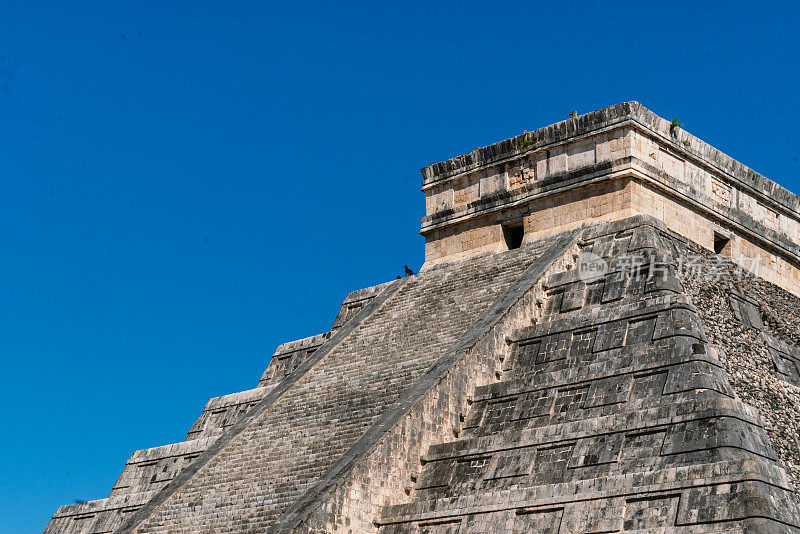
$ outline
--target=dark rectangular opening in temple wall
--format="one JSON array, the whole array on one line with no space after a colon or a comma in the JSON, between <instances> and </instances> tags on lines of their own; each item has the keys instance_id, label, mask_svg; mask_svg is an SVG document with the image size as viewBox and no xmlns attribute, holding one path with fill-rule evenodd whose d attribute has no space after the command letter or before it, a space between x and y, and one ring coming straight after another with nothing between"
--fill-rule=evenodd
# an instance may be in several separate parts
<instances>
[{"instance_id":1,"label":"dark rectangular opening in temple wall","mask_svg":"<svg viewBox=\"0 0 800 534\"><path fill-rule=\"evenodd\" d=\"M505 242L509 250L515 249L519 248L522 244L524 236L524 227L521 221L505 224L502 226Z\"/></svg>"},{"instance_id":2,"label":"dark rectangular opening in temple wall","mask_svg":"<svg viewBox=\"0 0 800 534\"><path fill-rule=\"evenodd\" d=\"M730 256L730 245L731 241L730 237L714 232L714 252L717 254L721 254L725 255Z\"/></svg>"}]
</instances>

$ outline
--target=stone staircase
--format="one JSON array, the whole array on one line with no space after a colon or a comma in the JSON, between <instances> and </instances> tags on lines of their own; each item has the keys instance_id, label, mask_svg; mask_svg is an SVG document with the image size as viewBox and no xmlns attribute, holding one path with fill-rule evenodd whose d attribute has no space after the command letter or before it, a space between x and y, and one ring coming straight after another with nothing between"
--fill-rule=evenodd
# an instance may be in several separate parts
<instances>
[{"instance_id":1,"label":"stone staircase","mask_svg":"<svg viewBox=\"0 0 800 534\"><path fill-rule=\"evenodd\" d=\"M45 534L97 534L116 531L146 505L157 508L153 498L179 477L187 474L205 452L220 445L220 438L249 416L259 420L246 430L247 436L231 445L225 443L226 453L213 461L232 462L221 468L231 472L248 466L267 477L261 482L245 475L240 484L252 483L263 505L258 507L260 524L269 525L323 473L329 464L411 385L527 267L553 244L554 239L545 239L499 256L489 254L462 264L442 265L403 282L395 281L351 292L344 301L329 332L279 346L255 388L210 399L183 442L133 452L107 498L60 507L45 529ZM360 313L389 287L399 288L380 309ZM221 502L233 506L248 506L247 490L242 490L241 499L231 499L220 493ZM253 417L254 408L277 390L284 388L266 409ZM298 368L310 361L321 347L327 347L324 361ZM302 377L301 383L286 386L288 377ZM360 317L364 323L343 334ZM208 483L219 483L214 477ZM182 506L180 499L172 501Z\"/></svg>"},{"instance_id":2,"label":"stone staircase","mask_svg":"<svg viewBox=\"0 0 800 534\"><path fill-rule=\"evenodd\" d=\"M330 332L279 346L256 388L209 400L184 442L134 452L106 499L61 507L45 530L46 534L124 532L271 531L333 530L340 523L354 532L409 533L572 532L800 532L800 519L792 488L755 410L737 398L720 363L722 349L709 343L698 313L676 277L676 241L660 222L640 217L595 226L575 233L543 239L506 253L481 256L464 263L438 266L418 276L350 293L344 302ZM590 254L606 269L593 274L572 267L579 254ZM335 517L328 510L339 507L344 515Z\"/></svg>"},{"instance_id":3,"label":"stone staircase","mask_svg":"<svg viewBox=\"0 0 800 534\"><path fill-rule=\"evenodd\" d=\"M331 331L283 344L278 347L255 388L210 399L195 422L189 430L185 441L136 451L131 454L107 498L61 506L46 527L43 533L78 534L96 534L113 532L133 513L140 508L212 444L228 428L238 421L296 368L302 361L311 356L331 335ZM381 291L386 284L351 292L344 301L331 330L341 328L353 315L353 311L361 308Z\"/></svg>"},{"instance_id":4,"label":"stone staircase","mask_svg":"<svg viewBox=\"0 0 800 534\"><path fill-rule=\"evenodd\" d=\"M610 268L603 276L583 281L577 268L553 275L546 281L546 297L539 302L544 315L537 324L519 329L508 341L513 347L494 383L476 388L456 440L431 446L422 459L423 469L409 483L410 502L387 506L376 523L382 534L525 532L554 533L651 532L800 532L800 520L791 487L755 410L737 399L719 363L719 349L707 343L703 327L691 302L683 295L675 273L675 246L662 226L613 223L585 231L581 251L602 257Z\"/></svg>"},{"instance_id":5,"label":"stone staircase","mask_svg":"<svg viewBox=\"0 0 800 534\"><path fill-rule=\"evenodd\" d=\"M163 532L168 522L173 532L223 529L236 517L236 531L285 530L274 524L328 472L384 414L404 399L411 387L517 279L555 243L553 237L501 254L486 254L461 263L444 264L396 283L396 290L374 311L360 304L361 292L343 307L347 322L322 346L331 350L309 369L297 368L302 372L296 382L262 412L258 413L227 446L204 465L184 488L176 488L162 507L152 503L125 526L126 531ZM447 409L441 408L431 415L449 426L458 424ZM343 338L341 334L358 316L363 320ZM388 483L381 489L392 496L395 488Z\"/></svg>"}]
</instances>

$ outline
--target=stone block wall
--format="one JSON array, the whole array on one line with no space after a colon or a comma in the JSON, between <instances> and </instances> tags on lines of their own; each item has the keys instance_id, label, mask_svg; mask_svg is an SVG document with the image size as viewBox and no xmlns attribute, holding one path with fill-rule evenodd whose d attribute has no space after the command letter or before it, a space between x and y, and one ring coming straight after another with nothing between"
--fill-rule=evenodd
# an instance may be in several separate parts
<instances>
[{"instance_id":1,"label":"stone block wall","mask_svg":"<svg viewBox=\"0 0 800 534\"><path fill-rule=\"evenodd\" d=\"M524 242L529 242L574 229L590 221L595 223L629 217L636 213L632 208L632 186L628 178L592 184L580 189L569 190L540 198L502 212L466 220L460 224L432 231L426 241L426 269L441 262L459 261L479 253L498 253L508 249L504 238L502 224L511 221L521 221L525 230Z\"/></svg>"},{"instance_id":2,"label":"stone block wall","mask_svg":"<svg viewBox=\"0 0 800 534\"><path fill-rule=\"evenodd\" d=\"M393 282L391 281L385 283L357 290L348 294L339 311L332 325L331 331L334 332L340 328L369 302L375 298Z\"/></svg>"},{"instance_id":3,"label":"stone block wall","mask_svg":"<svg viewBox=\"0 0 800 534\"><path fill-rule=\"evenodd\" d=\"M735 229L721 228L718 221L688 205L663 194L651 184L634 181L631 187L631 199L633 211L640 213L648 213L664 221L670 229L682 236L687 237L707 250L713 250L715 231L722 230L725 235L731 238L730 245L724 254L732 261L749 270L758 264L758 276L800 296L800 270L791 258L759 245L760 241ZM752 262L757 257L757 263Z\"/></svg>"},{"instance_id":4,"label":"stone block wall","mask_svg":"<svg viewBox=\"0 0 800 534\"><path fill-rule=\"evenodd\" d=\"M280 345L272 356L270 362L259 381L258 386L263 387L276 384L282 380L298 367L301 362L313 354L330 336L330 332L324 333ZM346 322L344 309L350 310L346 301L333 324L338 328Z\"/></svg>"},{"instance_id":5,"label":"stone block wall","mask_svg":"<svg viewBox=\"0 0 800 534\"><path fill-rule=\"evenodd\" d=\"M800 532L800 509L793 498L795 494L757 411L737 398L720 360L725 358L723 349L711 344L697 309L684 294L677 273L679 247L662 224L640 219L601 225L585 231L582 248L605 259L611 269L587 283L575 270L552 274L544 284L543 318L536 324L518 329L512 336L512 352L494 382L477 387L460 436L429 447L409 502L387 506L378 522L379 531L394 534L412 532L473 534L491 532ZM630 253L648 257L636 276L620 276Z\"/></svg>"},{"instance_id":6,"label":"stone block wall","mask_svg":"<svg viewBox=\"0 0 800 534\"><path fill-rule=\"evenodd\" d=\"M218 436L242 417L266 395L274 385L274 384L210 399L204 408L201 414L189 430L187 436L187 440L193 440Z\"/></svg>"},{"instance_id":7,"label":"stone block wall","mask_svg":"<svg viewBox=\"0 0 800 534\"><path fill-rule=\"evenodd\" d=\"M422 221L422 233L426 238L426 268L440 262L463 258L476 253L505 250L502 225L515 220L524 220L527 240L562 231L583 223L623 219L635 214L652 215L664 221L671 229L713 251L714 231L735 236L734 256L761 257L764 278L800 295L800 198L635 103L617 105L537 130L423 169L426 215Z\"/></svg>"}]
</instances>

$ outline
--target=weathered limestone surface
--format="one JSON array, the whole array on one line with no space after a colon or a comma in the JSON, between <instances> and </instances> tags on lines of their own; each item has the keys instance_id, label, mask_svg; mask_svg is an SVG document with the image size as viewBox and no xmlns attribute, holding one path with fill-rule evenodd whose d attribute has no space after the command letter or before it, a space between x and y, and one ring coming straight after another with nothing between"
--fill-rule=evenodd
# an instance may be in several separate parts
<instances>
[{"instance_id":1,"label":"weathered limestone surface","mask_svg":"<svg viewBox=\"0 0 800 534\"><path fill-rule=\"evenodd\" d=\"M406 280L403 286L320 362L312 368L265 412L192 478L190 482L136 528L136 532L189 532L197 530L227 532L267 528L296 499L412 384L522 272L542 248L533 245L502 255L487 255L462 264L453 264Z\"/></svg>"},{"instance_id":2,"label":"weathered limestone surface","mask_svg":"<svg viewBox=\"0 0 800 534\"><path fill-rule=\"evenodd\" d=\"M800 488L800 298L755 277L739 275L734 264L717 255L709 254L690 242L683 242L686 253L702 254L704 269L708 272L718 272L718 283L710 283L692 276L690 271L681 272L682 283L697 308L711 342L725 349L720 352L720 361L735 392L744 401L758 410L773 446L787 470L794 485Z\"/></svg>"},{"instance_id":3,"label":"weathered limestone surface","mask_svg":"<svg viewBox=\"0 0 800 534\"><path fill-rule=\"evenodd\" d=\"M569 232L559 237L532 262L494 304L480 315L469 327L403 394L328 470L305 494L292 504L268 532L304 531L321 532L339 531L343 526L354 532L372 532L383 505L407 501L410 494L409 478L419 471L421 456L430 445L448 440L459 433L464 412L475 387L492 382L501 372L501 365L510 355L507 339L516 329L536 321L543 312L538 304L544 297L543 283L549 273L571 268L578 251L576 240L577 232Z\"/></svg>"},{"instance_id":4,"label":"weathered limestone surface","mask_svg":"<svg viewBox=\"0 0 800 534\"><path fill-rule=\"evenodd\" d=\"M684 532L800 532L800 515L793 489L755 410L737 398L720 362L721 349L710 343L697 310L684 294L676 275L676 246L663 225L653 220L636 219L598 226L585 232L582 249L605 258L612 267L606 275L586 285L573 269L549 277L544 319L536 325L520 329L512 338L513 350L499 382L477 388L459 439L432 446L423 457L424 467L416 481L412 503L388 506L379 522L381 532L477 533L482 532L607 532L633 531ZM648 259L637 276L619 276L622 257L637 253Z\"/></svg>"},{"instance_id":5,"label":"weathered limestone surface","mask_svg":"<svg viewBox=\"0 0 800 534\"><path fill-rule=\"evenodd\" d=\"M300 363L315 352L324 342L330 338L330 332L329 332L282 344L278 347L272 357L268 366L259 381L258 387L270 386L277 384L298 367ZM339 316L336 321L339 322ZM340 323L344 324L345 320Z\"/></svg>"},{"instance_id":6,"label":"weathered limestone surface","mask_svg":"<svg viewBox=\"0 0 800 534\"><path fill-rule=\"evenodd\" d=\"M474 151L422 169L427 214L422 220L422 234L426 236L426 266L490 250L496 252L504 249L502 224L522 220L530 240L590 221L623 219L635 214L651 215L665 222L669 228L713 251L714 231L722 227L735 238L729 254L735 260L739 254L764 257L759 276L797 294L800 289L800 198L635 102L626 102L563 121Z\"/></svg>"},{"instance_id":7,"label":"weathered limestone surface","mask_svg":"<svg viewBox=\"0 0 800 534\"><path fill-rule=\"evenodd\" d=\"M133 452L107 498L61 507L44 530L47 534L158 532L439 533L800 532L800 198L632 101L573 118L422 169L427 212L422 224L427 260L419 275L352 292L345 299L329 332L280 345L255 388L210 399L183 442ZM592 253L609 267L587 278L579 258ZM742 256L762 258L757 276L742 276ZM521 226L523 245L517 249L507 230Z\"/></svg>"},{"instance_id":8,"label":"weathered limestone surface","mask_svg":"<svg viewBox=\"0 0 800 534\"><path fill-rule=\"evenodd\" d=\"M331 336L331 331L280 345L273 355L256 388L210 399L197 420L190 429L185 442L136 451L132 454L114 485L108 498L61 506L45 529L45 533L91 533L112 532L144 505L196 459L229 428L239 421L302 363L314 354ZM340 330L365 305L387 288L388 283L351 292L346 298L331 330Z\"/></svg>"}]
</instances>

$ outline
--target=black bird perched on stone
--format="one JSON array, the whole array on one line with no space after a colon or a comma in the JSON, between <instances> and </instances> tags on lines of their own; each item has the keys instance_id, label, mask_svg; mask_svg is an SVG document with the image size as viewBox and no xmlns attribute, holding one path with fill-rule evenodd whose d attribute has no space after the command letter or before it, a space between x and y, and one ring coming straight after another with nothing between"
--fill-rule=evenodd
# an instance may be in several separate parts
<instances>
[{"instance_id":1,"label":"black bird perched on stone","mask_svg":"<svg viewBox=\"0 0 800 534\"><path fill-rule=\"evenodd\" d=\"M408 267L408 265L404 265L405 275L407 276L411 276L415 274L413 270Z\"/></svg>"}]
</instances>

